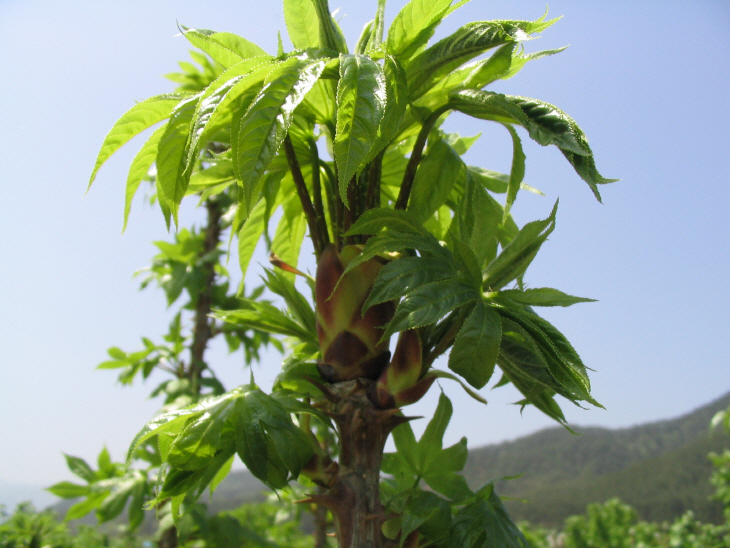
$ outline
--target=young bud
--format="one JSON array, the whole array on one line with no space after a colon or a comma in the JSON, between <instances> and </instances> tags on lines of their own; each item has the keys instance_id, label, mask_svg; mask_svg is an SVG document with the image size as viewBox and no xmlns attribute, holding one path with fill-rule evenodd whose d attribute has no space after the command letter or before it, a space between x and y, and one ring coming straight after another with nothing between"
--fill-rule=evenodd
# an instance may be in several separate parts
<instances>
[{"instance_id":1,"label":"young bud","mask_svg":"<svg viewBox=\"0 0 730 548\"><path fill-rule=\"evenodd\" d=\"M428 375L419 380L422 364L421 342L417 330L408 330L401 333L392 359L380 376L375 384L371 385L368 391L369 398L380 408L387 409L402 407L416 402L426 393L436 378Z\"/></svg>"},{"instance_id":2,"label":"young bud","mask_svg":"<svg viewBox=\"0 0 730 548\"><path fill-rule=\"evenodd\" d=\"M371 259L360 264L345 275L344 270L351 261L362 252L359 246L346 246L339 254L334 245L328 245L324 250L318 263L315 287L317 330L323 360L318 366L321 376L331 383L363 377L377 379L389 361L388 341L380 342L385 326L390 320L394 312L394 304L389 302L373 306L362 316L362 307L383 264L377 259Z\"/></svg>"}]
</instances>

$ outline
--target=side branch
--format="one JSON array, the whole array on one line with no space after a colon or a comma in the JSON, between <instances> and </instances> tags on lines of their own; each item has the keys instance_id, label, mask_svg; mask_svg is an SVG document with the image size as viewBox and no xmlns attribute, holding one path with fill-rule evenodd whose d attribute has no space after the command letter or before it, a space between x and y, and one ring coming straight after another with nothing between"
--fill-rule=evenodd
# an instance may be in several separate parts
<instances>
[{"instance_id":1,"label":"side branch","mask_svg":"<svg viewBox=\"0 0 730 548\"><path fill-rule=\"evenodd\" d=\"M432 113L424 123L418 136L405 171L398 197L395 205L395 209L406 210L418 166L421 160L428 136L431 130L438 119L448 108L442 107Z\"/></svg>"},{"instance_id":2,"label":"side branch","mask_svg":"<svg viewBox=\"0 0 730 548\"><path fill-rule=\"evenodd\" d=\"M329 243L329 236L322 197L322 191L320 165L319 156L316 141L310 138L309 143L312 167L312 180L313 202L317 223L320 234L324 239L324 244Z\"/></svg>"},{"instance_id":3,"label":"side branch","mask_svg":"<svg viewBox=\"0 0 730 548\"><path fill-rule=\"evenodd\" d=\"M317 259L319 258L324 248L328 242L328 238L327 234L321 234L317 220L317 216L306 186L306 183L299 165L294 148L289 135L287 135L284 141L285 151L288 163L292 173L293 178L308 225Z\"/></svg>"},{"instance_id":4,"label":"side branch","mask_svg":"<svg viewBox=\"0 0 730 548\"><path fill-rule=\"evenodd\" d=\"M188 374L195 394L199 394L200 386L199 380L202 372L207 366L204 360L204 356L208 342L213 336L211 322L209 315L212 309L213 289L216 277L214 261L210 260L203 267L205 274L204 288L200 293L196 302L193 333L193 340L190 348L191 362ZM208 215L201 257L209 257L216 250L220 242L222 209L220 204L213 199L207 199L206 204Z\"/></svg>"}]
</instances>

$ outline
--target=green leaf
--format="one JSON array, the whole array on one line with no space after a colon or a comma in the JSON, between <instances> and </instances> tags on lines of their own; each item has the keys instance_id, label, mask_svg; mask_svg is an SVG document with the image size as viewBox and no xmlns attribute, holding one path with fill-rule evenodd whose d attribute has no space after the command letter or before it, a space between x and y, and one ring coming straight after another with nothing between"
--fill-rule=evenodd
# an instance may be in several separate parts
<instances>
[{"instance_id":1,"label":"green leaf","mask_svg":"<svg viewBox=\"0 0 730 548\"><path fill-rule=\"evenodd\" d=\"M501 206L497 203L481 185L476 182L470 175L468 179L464 194L459 202L455 222L458 227L459 239L467 244L474 254L480 270L484 264L493 260L496 254L500 233L500 224L504 216Z\"/></svg>"},{"instance_id":2,"label":"green leaf","mask_svg":"<svg viewBox=\"0 0 730 548\"><path fill-rule=\"evenodd\" d=\"M370 238L360 254L348 263L344 273L348 273L360 264L369 260L377 255L401 251L405 249L413 249L430 256L441 259L452 264L451 254L449 250L441 246L432 234L422 234L406 233L395 230L386 230Z\"/></svg>"},{"instance_id":3,"label":"green leaf","mask_svg":"<svg viewBox=\"0 0 730 548\"><path fill-rule=\"evenodd\" d=\"M126 230L127 223L131 207L132 201L142 181L147 175L150 168L156 159L158 144L165 130L164 125L156 130L152 134L135 156L130 167L126 183L124 213L123 227L122 232Z\"/></svg>"},{"instance_id":4,"label":"green leaf","mask_svg":"<svg viewBox=\"0 0 730 548\"><path fill-rule=\"evenodd\" d=\"M448 278L455 277L457 273L453 264L442 260L428 257L404 257L386 264L381 270L363 306L363 312L374 305L384 302L397 299L424 285Z\"/></svg>"},{"instance_id":5,"label":"green leaf","mask_svg":"<svg viewBox=\"0 0 730 548\"><path fill-rule=\"evenodd\" d=\"M216 310L211 315L221 320L235 325L298 338L305 342L316 342L316 335L308 331L276 307L268 303L261 301L243 300L246 305L251 308L230 311Z\"/></svg>"},{"instance_id":6,"label":"green leaf","mask_svg":"<svg viewBox=\"0 0 730 548\"><path fill-rule=\"evenodd\" d=\"M408 59L429 41L437 26L449 11L452 0L412 0L403 7L393 20L389 29L387 39L387 51L391 54L402 59Z\"/></svg>"},{"instance_id":7,"label":"green leaf","mask_svg":"<svg viewBox=\"0 0 730 548\"><path fill-rule=\"evenodd\" d=\"M302 326L306 330L314 334L316 333L316 321L314 311L305 297L296 288L294 283L282 272L265 268L266 276L264 282L269 290L283 298L290 312Z\"/></svg>"},{"instance_id":8,"label":"green leaf","mask_svg":"<svg viewBox=\"0 0 730 548\"><path fill-rule=\"evenodd\" d=\"M294 110L318 79L325 65L324 61L305 63L296 60L275 70L264 87L241 120L237 133L236 148L232 149L239 182L243 185L244 203L249 213L258 200L259 182L271 163L286 135L293 120Z\"/></svg>"},{"instance_id":9,"label":"green leaf","mask_svg":"<svg viewBox=\"0 0 730 548\"><path fill-rule=\"evenodd\" d=\"M416 529L430 541L437 541L447 536L451 525L451 509L449 503L434 493L423 491L418 491L409 499L404 508L402 514L401 545L402 547L407 536Z\"/></svg>"},{"instance_id":10,"label":"green leaf","mask_svg":"<svg viewBox=\"0 0 730 548\"><path fill-rule=\"evenodd\" d=\"M54 495L66 499L75 498L85 496L89 494L90 490L89 486L76 484L65 481L57 483L46 489L48 491Z\"/></svg>"},{"instance_id":11,"label":"green leaf","mask_svg":"<svg viewBox=\"0 0 730 548\"><path fill-rule=\"evenodd\" d=\"M421 96L436 82L467 61L487 51L492 48L512 42L518 42L526 39L534 26L534 22L524 21L482 21L469 23L416 56L407 66L409 92L412 101Z\"/></svg>"},{"instance_id":12,"label":"green leaf","mask_svg":"<svg viewBox=\"0 0 730 548\"><path fill-rule=\"evenodd\" d=\"M221 482L226 478L230 471L232 467L233 462L235 458L235 454L230 456L223 466L218 470L213 478L210 483L209 488L210 496L211 500L216 489Z\"/></svg>"},{"instance_id":13,"label":"green leaf","mask_svg":"<svg viewBox=\"0 0 730 548\"><path fill-rule=\"evenodd\" d=\"M503 94L478 90L465 89L449 93L449 107L453 109L473 117L485 120L495 121L508 124L515 123L525 127L529 122L523 111Z\"/></svg>"},{"instance_id":14,"label":"green leaf","mask_svg":"<svg viewBox=\"0 0 730 548\"><path fill-rule=\"evenodd\" d=\"M506 193L509 182L509 175L503 174L495 171L473 166L468 166L469 175L482 186L488 190L495 193Z\"/></svg>"},{"instance_id":15,"label":"green leaf","mask_svg":"<svg viewBox=\"0 0 730 548\"><path fill-rule=\"evenodd\" d=\"M169 117L175 107L187 96L179 94L166 94L153 97L139 103L126 112L116 123L104 139L89 181L89 188L93 182L99 169L110 156L136 135L155 124Z\"/></svg>"},{"instance_id":16,"label":"green leaf","mask_svg":"<svg viewBox=\"0 0 730 548\"><path fill-rule=\"evenodd\" d=\"M424 222L431 217L446 200L449 196L455 183L463 185L466 178L466 167L457 152L443 140L439 140L429 150L426 156L419 165L415 177L412 191L407 210L412 213L420 222Z\"/></svg>"},{"instance_id":17,"label":"green leaf","mask_svg":"<svg viewBox=\"0 0 730 548\"><path fill-rule=\"evenodd\" d=\"M266 209L266 200L260 199L249 215L238 233L238 247L239 263L242 275L245 279L246 272L252 256L265 227L264 220L264 216Z\"/></svg>"},{"instance_id":18,"label":"green leaf","mask_svg":"<svg viewBox=\"0 0 730 548\"><path fill-rule=\"evenodd\" d=\"M71 472L78 477L90 483L94 482L96 478L96 475L89 465L83 459L65 454L64 455L68 467Z\"/></svg>"},{"instance_id":19,"label":"green leaf","mask_svg":"<svg viewBox=\"0 0 730 548\"><path fill-rule=\"evenodd\" d=\"M314 5L317 15L319 23L319 42L322 47L341 53L347 53L347 45L343 33L330 13L327 0L311 0Z\"/></svg>"},{"instance_id":20,"label":"green leaf","mask_svg":"<svg viewBox=\"0 0 730 548\"><path fill-rule=\"evenodd\" d=\"M120 515L124 509L129 498L139 482L138 478L132 477L130 478L125 478L115 484L108 497L105 498L103 502L97 510L97 517L101 523L112 520Z\"/></svg>"},{"instance_id":21,"label":"green leaf","mask_svg":"<svg viewBox=\"0 0 730 548\"><path fill-rule=\"evenodd\" d=\"M392 320L389 324L383 337L385 339L394 333L435 323L449 312L458 307L472 302L479 298L479 293L472 286L456 280L445 280L424 285L411 292L400 302Z\"/></svg>"},{"instance_id":22,"label":"green leaf","mask_svg":"<svg viewBox=\"0 0 730 548\"><path fill-rule=\"evenodd\" d=\"M365 211L352 226L345 236L361 234L376 234L385 229L390 229L405 233L426 234L426 231L416 217L409 212L387 208L378 208Z\"/></svg>"},{"instance_id":23,"label":"green leaf","mask_svg":"<svg viewBox=\"0 0 730 548\"><path fill-rule=\"evenodd\" d=\"M283 5L285 21L290 39L296 49L301 49L316 48L320 46L319 35L319 22L317 18L317 13L311 0L284 0Z\"/></svg>"},{"instance_id":24,"label":"green leaf","mask_svg":"<svg viewBox=\"0 0 730 548\"><path fill-rule=\"evenodd\" d=\"M194 96L181 102L174 110L159 141L156 159L157 180L164 196L157 196L160 201L164 199L170 209L176 225L179 205L186 193L191 172L186 172L185 152L192 121L196 108L198 96Z\"/></svg>"},{"instance_id":25,"label":"green leaf","mask_svg":"<svg viewBox=\"0 0 730 548\"><path fill-rule=\"evenodd\" d=\"M276 230L271 246L271 250L284 262L296 268L298 263L301 246L307 228L306 218L303 212L298 196L292 192L283 204L283 213ZM294 274L286 272L285 276L294 279Z\"/></svg>"},{"instance_id":26,"label":"green leaf","mask_svg":"<svg viewBox=\"0 0 730 548\"><path fill-rule=\"evenodd\" d=\"M559 53L567 49L567 45L563 47L549 50L544 50L525 55L521 53L513 57L508 71L499 77L503 79L508 79L512 77L523 68L526 63L532 60L536 60L541 58Z\"/></svg>"},{"instance_id":27,"label":"green leaf","mask_svg":"<svg viewBox=\"0 0 730 548\"><path fill-rule=\"evenodd\" d=\"M132 531L136 530L141 524L144 519L144 502L146 491L146 481L139 481L132 490L130 503L128 509L129 528Z\"/></svg>"},{"instance_id":28,"label":"green leaf","mask_svg":"<svg viewBox=\"0 0 730 548\"><path fill-rule=\"evenodd\" d=\"M567 393L558 389L558 393L571 400L582 399L596 406L601 407L590 395L590 384L585 367L577 353L562 333L551 324L536 314L509 309L503 309L501 313L509 317L514 321L520 324L523 329L528 332L538 346L547 363L550 372L557 382L569 392Z\"/></svg>"},{"instance_id":29,"label":"green leaf","mask_svg":"<svg viewBox=\"0 0 730 548\"><path fill-rule=\"evenodd\" d=\"M220 398L215 405L209 407L206 412L188 421L175 438L169 450L167 457L167 462L176 468L183 470L197 470L208 464L216 454L221 444L221 435L226 423L234 412L235 398Z\"/></svg>"},{"instance_id":30,"label":"green leaf","mask_svg":"<svg viewBox=\"0 0 730 548\"><path fill-rule=\"evenodd\" d=\"M266 55L266 52L254 44L243 38L229 33L218 33L205 29L192 29L181 26L184 36L196 47L208 54L213 59L225 68L229 68L247 58L257 56Z\"/></svg>"},{"instance_id":31,"label":"green leaf","mask_svg":"<svg viewBox=\"0 0 730 548\"><path fill-rule=\"evenodd\" d=\"M82 518L100 506L105 498L108 496L108 491L103 491L105 492L94 493L90 495L85 499L75 504L69 508L63 521L69 521Z\"/></svg>"},{"instance_id":32,"label":"green leaf","mask_svg":"<svg viewBox=\"0 0 730 548\"><path fill-rule=\"evenodd\" d=\"M489 306L482 302L478 302L460 329L449 357L448 365L451 370L460 375L471 385L478 389L484 387L492 376L499 353L502 330L500 316Z\"/></svg>"},{"instance_id":33,"label":"green leaf","mask_svg":"<svg viewBox=\"0 0 730 548\"><path fill-rule=\"evenodd\" d=\"M380 123L383 118L387 99L386 83L383 68L368 57L360 55L344 55L340 55L340 78L337 91L337 111L336 132L334 142L334 155L338 170L340 195L347 206L347 188L350 180L361 167L377 140Z\"/></svg>"},{"instance_id":34,"label":"green leaf","mask_svg":"<svg viewBox=\"0 0 730 548\"><path fill-rule=\"evenodd\" d=\"M485 279L484 286L493 290L499 289L520 276L524 273L549 235L554 230L558 201L555 205L549 217L545 220L530 222L523 227L518 234L488 266L485 272Z\"/></svg>"},{"instance_id":35,"label":"green leaf","mask_svg":"<svg viewBox=\"0 0 730 548\"><path fill-rule=\"evenodd\" d=\"M234 417L234 427L239 455L250 471L257 477L272 488L281 488L287 484L287 471L296 477L312 455L312 447L304 432L294 425L289 415L279 402L257 390L251 390L236 401L237 411Z\"/></svg>"},{"instance_id":36,"label":"green leaf","mask_svg":"<svg viewBox=\"0 0 730 548\"><path fill-rule=\"evenodd\" d=\"M520 139L515 129L509 125L504 126L509 132L513 142L513 157L503 216L503 222L505 221L515 200L525 175L525 156Z\"/></svg>"},{"instance_id":37,"label":"green leaf","mask_svg":"<svg viewBox=\"0 0 730 548\"><path fill-rule=\"evenodd\" d=\"M566 294L556 289L550 288L533 288L535 289L517 290L504 290L495 295L499 299L505 298L512 302L530 306L559 306L566 307L577 303L586 302L596 302L596 299L577 297Z\"/></svg>"},{"instance_id":38,"label":"green leaf","mask_svg":"<svg viewBox=\"0 0 730 548\"><path fill-rule=\"evenodd\" d=\"M412 429L408 423L398 426L393 432L397 453L384 454L382 469L385 473L395 475L396 491L408 491L422 479L435 491L453 500L460 500L473 495L464 478L457 473L464 468L468 452L466 438L443 450L442 439L452 414L453 409L448 398L442 393L439 398L438 406L420 441L416 441ZM452 374L443 372L447 377Z\"/></svg>"},{"instance_id":39,"label":"green leaf","mask_svg":"<svg viewBox=\"0 0 730 548\"><path fill-rule=\"evenodd\" d=\"M391 55L385 55L383 67L385 78L387 100L383 116L378 129L378 136L367 157L363 163L367 164L379 153L389 145L398 134L405 115L408 102L408 94L406 76L405 72L399 63Z\"/></svg>"},{"instance_id":40,"label":"green leaf","mask_svg":"<svg viewBox=\"0 0 730 548\"><path fill-rule=\"evenodd\" d=\"M459 510L454 517L449 541L446 548L483 548L487 546L493 546L503 548L529 548L528 542L509 516L500 499L492 489L487 494Z\"/></svg>"}]
</instances>

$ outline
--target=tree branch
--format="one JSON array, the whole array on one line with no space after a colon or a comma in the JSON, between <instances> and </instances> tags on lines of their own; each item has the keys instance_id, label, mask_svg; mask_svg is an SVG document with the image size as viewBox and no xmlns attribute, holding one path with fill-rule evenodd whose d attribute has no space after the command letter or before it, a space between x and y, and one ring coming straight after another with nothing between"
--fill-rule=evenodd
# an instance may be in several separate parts
<instances>
[{"instance_id":1,"label":"tree branch","mask_svg":"<svg viewBox=\"0 0 730 548\"><path fill-rule=\"evenodd\" d=\"M191 358L189 372L189 376L194 394L199 394L200 388L199 379L202 372L207 366L204 360L204 355L208 342L212 337L209 315L211 311L212 297L212 290L215 284L216 273L214 268L215 260L208 260L202 267L205 274L205 281L203 289L199 294L195 308L193 339L190 349ZM209 199L205 202L208 216L201 257L210 257L220 243L222 208L216 199Z\"/></svg>"},{"instance_id":2,"label":"tree branch","mask_svg":"<svg viewBox=\"0 0 730 548\"><path fill-rule=\"evenodd\" d=\"M403 180L395 206L395 209L406 210L418 166L421 160L423 151L429 134L432 128L438 119L448 108L444 106L432 113L424 123L420 131L413 149L405 171Z\"/></svg>"},{"instance_id":3,"label":"tree branch","mask_svg":"<svg viewBox=\"0 0 730 548\"><path fill-rule=\"evenodd\" d=\"M325 241L320 233L315 210L308 192L304 178L300 168L292 142L288 134L284 141L285 151L287 159L300 200L308 225L315 252L316 258L320 257L325 245Z\"/></svg>"},{"instance_id":4,"label":"tree branch","mask_svg":"<svg viewBox=\"0 0 730 548\"><path fill-rule=\"evenodd\" d=\"M320 165L317 145L315 139L309 139L309 145L311 157L312 171L313 204L320 235L323 239L323 246L329 243L329 236L322 197Z\"/></svg>"}]
</instances>

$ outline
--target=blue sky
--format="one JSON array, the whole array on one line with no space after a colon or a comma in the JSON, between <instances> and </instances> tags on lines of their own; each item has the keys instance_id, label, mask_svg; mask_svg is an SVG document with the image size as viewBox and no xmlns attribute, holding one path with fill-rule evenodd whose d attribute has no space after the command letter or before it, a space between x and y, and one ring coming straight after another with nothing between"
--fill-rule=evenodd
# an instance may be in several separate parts
<instances>
[{"instance_id":1,"label":"blue sky","mask_svg":"<svg viewBox=\"0 0 730 548\"><path fill-rule=\"evenodd\" d=\"M527 181L548 196L520 195L514 212L519 224L546 216L557 196L560 200L557 228L526 276L530 285L552 287L600 301L545 313L569 338L591 368L595 395L607 411L564 407L571 423L620 427L679 415L730 391L730 266L729 175L730 6L720 1L573 2L551 1L550 15L565 17L527 47L529 51L571 45L563 54L531 63L517 76L493 89L552 101L577 120L589 136L601 174L623 180L602 189L605 203L599 205L557 151L526 143ZM0 375L0 481L44 485L69 478L61 451L93 459L105 442L118 459L135 432L150 418L160 403L146 399L150 386L116 387L113 372L93 371L111 345L135 350L140 336L158 337L170 317L160 291L139 292L131 274L155 253L150 241L168 238L160 214L137 200L126 233L120 236L126 168L143 140L137 139L106 164L89 194L83 195L101 140L118 116L139 100L172 89L162 76L187 57L188 43L177 35L176 24L236 32L275 52L277 30L286 31L279 2L182 1L122 2L3 0L0 4L0 70L4 84L0 89L0 190ZM447 442L466 435L471 447L517 437L552 424L530 408L521 413L509 403L519 398L509 387L484 394L490 402L486 408L464 397L454 384L442 385L456 403ZM508 172L512 149L505 130L453 115L446 128L467 135L483 133L468 155L469 163ZM474 0L448 18L438 33L442 36L471 20L540 17L545 3ZM330 1L351 43L374 11L375 2ZM216 347L212 358L228 387L248 381L241 358ZM254 370L262 385L275 375L281 357L272 352ZM412 410L427 415L435 405L436 390ZM182 224L194 222L199 215L189 208L183 210ZM390 1L387 24L405 1Z\"/></svg>"}]
</instances>

